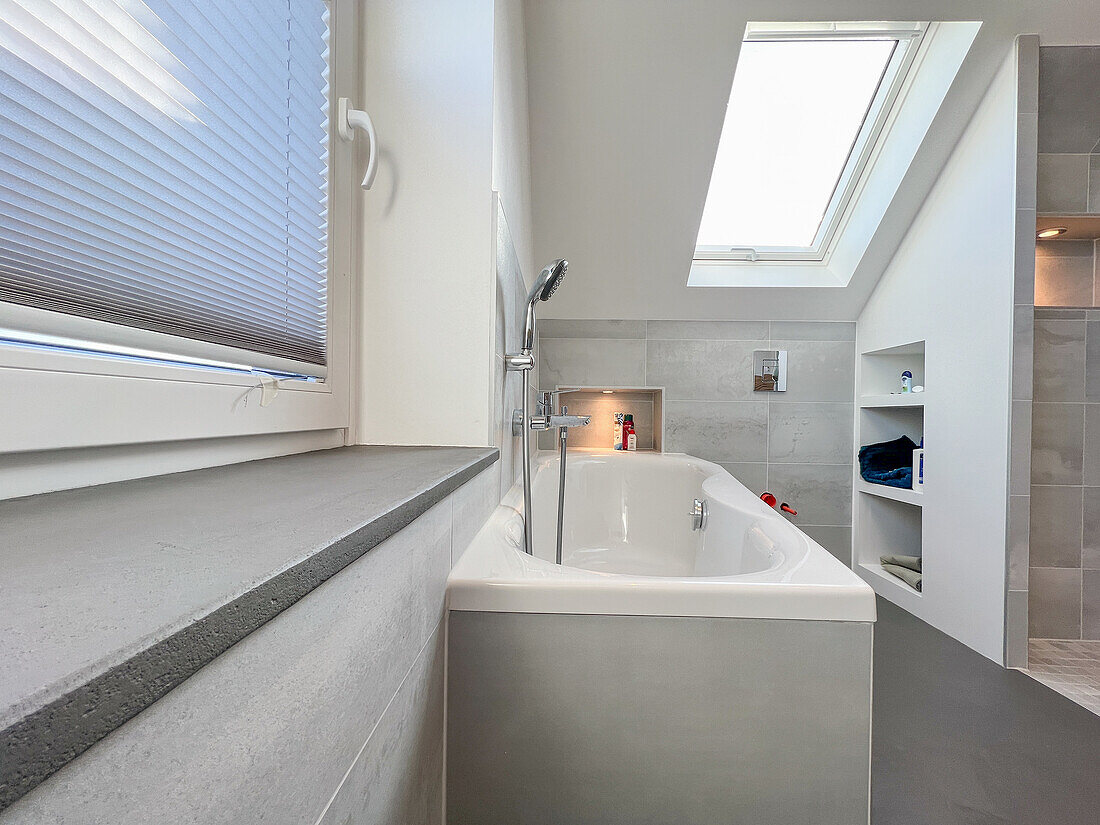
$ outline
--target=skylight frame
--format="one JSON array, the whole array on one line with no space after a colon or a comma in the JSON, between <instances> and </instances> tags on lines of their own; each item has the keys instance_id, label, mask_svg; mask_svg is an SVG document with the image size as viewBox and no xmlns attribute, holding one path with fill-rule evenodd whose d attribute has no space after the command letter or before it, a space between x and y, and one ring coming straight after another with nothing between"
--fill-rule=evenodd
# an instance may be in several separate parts
<instances>
[{"instance_id":1,"label":"skylight frame","mask_svg":"<svg viewBox=\"0 0 1100 825\"><path fill-rule=\"evenodd\" d=\"M885 67L844 166L837 180L812 245L803 247L757 245L753 246L696 245L692 261L707 263L748 263L778 261L822 263L826 259L852 206L862 181L866 176L885 128L897 106L908 76L929 27L927 22L859 22L849 23L749 23L742 42L849 40L891 40L896 44Z\"/></svg>"}]
</instances>

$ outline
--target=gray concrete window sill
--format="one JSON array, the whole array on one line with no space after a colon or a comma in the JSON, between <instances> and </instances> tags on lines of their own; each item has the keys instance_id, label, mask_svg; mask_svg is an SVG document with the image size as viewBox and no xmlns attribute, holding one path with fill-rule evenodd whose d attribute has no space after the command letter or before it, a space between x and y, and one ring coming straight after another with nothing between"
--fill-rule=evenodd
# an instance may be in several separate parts
<instances>
[{"instance_id":1,"label":"gray concrete window sill","mask_svg":"<svg viewBox=\"0 0 1100 825\"><path fill-rule=\"evenodd\" d=\"M347 447L0 502L0 743L0 811L233 645L413 520L499 458L494 448L408 447Z\"/></svg>"}]
</instances>

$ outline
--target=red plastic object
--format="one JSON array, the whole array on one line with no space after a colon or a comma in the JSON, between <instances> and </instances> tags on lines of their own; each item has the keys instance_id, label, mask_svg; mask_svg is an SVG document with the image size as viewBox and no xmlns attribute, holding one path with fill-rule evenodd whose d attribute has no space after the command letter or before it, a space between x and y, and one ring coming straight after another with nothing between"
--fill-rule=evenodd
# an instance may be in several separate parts
<instances>
[{"instance_id":1,"label":"red plastic object","mask_svg":"<svg viewBox=\"0 0 1100 825\"><path fill-rule=\"evenodd\" d=\"M780 506L781 510L788 513L792 515L797 515L797 511L791 508L788 504L784 502Z\"/></svg>"},{"instance_id":2,"label":"red plastic object","mask_svg":"<svg viewBox=\"0 0 1100 825\"><path fill-rule=\"evenodd\" d=\"M775 496L769 492L766 491L760 495L761 500L765 502L769 507L775 507L777 503L777 500Z\"/></svg>"}]
</instances>

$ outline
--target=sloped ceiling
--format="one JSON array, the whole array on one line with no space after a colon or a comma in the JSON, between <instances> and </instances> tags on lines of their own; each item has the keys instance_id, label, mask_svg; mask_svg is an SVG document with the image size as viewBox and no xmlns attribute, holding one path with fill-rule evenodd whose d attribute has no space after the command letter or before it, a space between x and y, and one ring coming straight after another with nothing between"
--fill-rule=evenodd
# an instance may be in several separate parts
<instances>
[{"instance_id":1,"label":"sloped ceiling","mask_svg":"<svg viewBox=\"0 0 1100 825\"><path fill-rule=\"evenodd\" d=\"M1044 44L1100 43L1100 4L1092 0L907 0L527 0L526 14L535 253L539 262L567 256L571 274L543 315L561 318L692 318L856 319L1018 33L1039 33ZM849 286L841 288L688 288L685 282L742 35L747 21L820 20L980 20L984 23L955 83ZM813 140L813 123L806 123L806 140Z\"/></svg>"}]
</instances>

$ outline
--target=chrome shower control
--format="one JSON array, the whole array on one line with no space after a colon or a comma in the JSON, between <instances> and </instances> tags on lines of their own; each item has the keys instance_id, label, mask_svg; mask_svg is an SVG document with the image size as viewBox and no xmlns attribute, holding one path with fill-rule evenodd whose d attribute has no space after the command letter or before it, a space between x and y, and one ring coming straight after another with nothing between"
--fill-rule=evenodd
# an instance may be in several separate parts
<instances>
[{"instance_id":1,"label":"chrome shower control","mask_svg":"<svg viewBox=\"0 0 1100 825\"><path fill-rule=\"evenodd\" d=\"M706 500L694 499L692 510L688 513L692 518L692 529L696 531L700 531L706 528L708 517L708 506Z\"/></svg>"}]
</instances>

